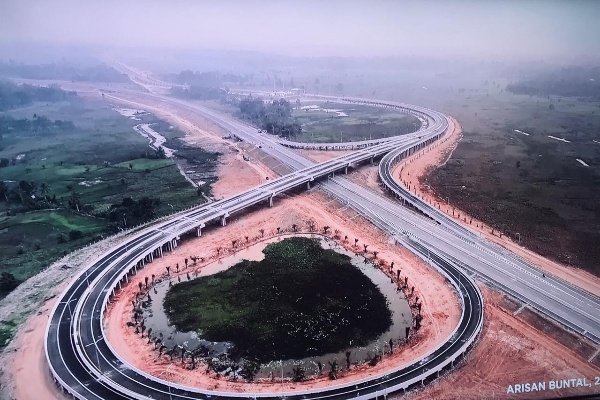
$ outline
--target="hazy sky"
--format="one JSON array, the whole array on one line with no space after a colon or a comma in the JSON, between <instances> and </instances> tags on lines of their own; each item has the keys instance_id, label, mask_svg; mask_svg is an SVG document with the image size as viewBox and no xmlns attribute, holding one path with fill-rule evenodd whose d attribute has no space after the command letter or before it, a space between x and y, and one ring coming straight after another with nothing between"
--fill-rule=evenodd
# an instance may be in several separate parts
<instances>
[{"instance_id":1,"label":"hazy sky","mask_svg":"<svg viewBox=\"0 0 600 400\"><path fill-rule=\"evenodd\" d=\"M577 55L600 56L600 1L482 1L329 1L296 0L292 1L249 0L245 1L139 0L82 0L70 1L0 0L0 43L31 41L61 44L86 44L169 47L174 48L235 49L266 51L290 55L340 55L347 56L398 55L451 54L489 58L552 58Z\"/></svg>"}]
</instances>

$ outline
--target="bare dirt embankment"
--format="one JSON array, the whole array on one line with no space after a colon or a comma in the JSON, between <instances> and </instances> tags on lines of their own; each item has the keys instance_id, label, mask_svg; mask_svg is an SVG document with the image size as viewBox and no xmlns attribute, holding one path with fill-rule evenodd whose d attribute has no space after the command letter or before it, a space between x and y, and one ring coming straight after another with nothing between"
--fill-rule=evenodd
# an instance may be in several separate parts
<instances>
[{"instance_id":1,"label":"bare dirt embankment","mask_svg":"<svg viewBox=\"0 0 600 400\"><path fill-rule=\"evenodd\" d=\"M438 196L426 181L428 177L434 169L445 164L450 158L462 136L462 129L456 120L451 119L451 132L441 140L424 149L396 165L393 169L392 174L399 182L404 183L414 193L439 209L471 229L479 233L488 239L522 257L531 263L555 275L596 295L600 294L600 278L580 269L567 266L541 256L519 245L519 243L504 235L500 236L498 231L492 232L492 228L462 211Z\"/></svg>"},{"instance_id":2,"label":"bare dirt embankment","mask_svg":"<svg viewBox=\"0 0 600 400\"><path fill-rule=\"evenodd\" d=\"M544 399L587 394L600 393L600 389L594 385L593 377L598 376L600 369L593 365L562 343L549 338L514 315L503 306L505 302L502 295L482 286L485 300L485 323L483 332L476 346L461 364L459 369L444 376L409 396L393 396L391 398L428 399ZM549 381L584 377L593 386L556 390L549 390ZM515 384L546 382L546 390L517 394L508 394L510 384L514 390Z\"/></svg>"}]
</instances>

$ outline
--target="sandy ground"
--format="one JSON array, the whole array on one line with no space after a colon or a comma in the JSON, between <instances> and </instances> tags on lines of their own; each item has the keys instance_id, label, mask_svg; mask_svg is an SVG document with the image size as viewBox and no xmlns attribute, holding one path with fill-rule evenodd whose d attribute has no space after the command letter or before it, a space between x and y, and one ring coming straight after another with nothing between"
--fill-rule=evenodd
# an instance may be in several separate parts
<instances>
[{"instance_id":1,"label":"sandy ground","mask_svg":"<svg viewBox=\"0 0 600 400\"><path fill-rule=\"evenodd\" d=\"M295 150L300 154L305 157L313 161L318 162L323 162L351 153L352 151L341 150L339 151L312 150L311 150Z\"/></svg>"},{"instance_id":2,"label":"sandy ground","mask_svg":"<svg viewBox=\"0 0 600 400\"><path fill-rule=\"evenodd\" d=\"M514 241L496 231L492 235L492 229L481 221L475 219L460 210L455 208L444 199L439 198L436 194L427 184L427 176L434 167L443 165L450 157L458 142L462 137L462 129L456 120L452 119L451 132L440 141L433 144L395 166L392 172L393 176L399 181L410 187L411 191L435 206L439 205L441 210L452 216L454 209L455 219L492 241L513 252L526 260L550 273L555 275L596 295L600 295L600 278L585 271L549 260L521 246Z\"/></svg>"},{"instance_id":3,"label":"sandy ground","mask_svg":"<svg viewBox=\"0 0 600 400\"><path fill-rule=\"evenodd\" d=\"M552 340L513 315L500 306L502 295L482 286L485 299L485 312L486 320L483 332L476 346L463 362L459 370L454 373L450 373L427 385L424 389L406 397L395 395L391 398L428 399L528 399L553 398L586 394L600 393L600 386L594 386L594 378L600 374L600 370L557 341ZM573 389L549 390L549 380L577 378L584 377L593 386ZM507 394L509 385L528 383L546 382L546 390L517 395Z\"/></svg>"},{"instance_id":4,"label":"sandy ground","mask_svg":"<svg viewBox=\"0 0 600 400\"><path fill-rule=\"evenodd\" d=\"M340 242L348 248L354 248L354 238L359 238L358 246L362 250L362 243L369 243L369 251L376 250L379 258L388 264L394 261L394 271L402 268L402 275L409 276L409 285L416 287L414 296L419 296L423 304L423 326L415 338L399 351L387 356L375 368L362 367L338 379L336 384L382 373L389 368L401 366L423 355L445 340L456 326L460 311L454 294L441 277L409 252L388 243L387 238L370 225L338 203L327 198L320 193L298 195L293 198L277 199L275 207L233 218L225 228L214 228L206 231L201 238L182 243L174 252L147 265L118 295L118 300L111 306L105 323L108 338L118 353L135 366L148 372L183 384L215 389L237 391L257 391L282 390L281 383L264 382L257 384L233 382L207 375L202 367L192 373L183 368L179 362L171 362L169 356L158 357L158 353L147 342L125 325L131 320L131 302L138 290L138 282L143 282L145 276L159 275L165 272L165 266L177 264L184 265L183 259L195 254L207 258L216 256L216 247L223 247L221 255L229 253L232 239L239 238L241 243L246 243L245 236L249 237L249 244L260 239L259 229L265 229L265 237L275 233L277 227L289 231L293 223L305 228L308 219L313 219L319 228L326 225L331 227L331 233L340 230ZM287 382L284 390L305 389L330 385L331 381L324 377L319 379L295 384ZM218 270L218 261L207 260L209 267L199 263L196 267L201 275ZM189 271L182 271L184 281ZM349 240L343 244L346 234ZM146 349L140 353L140 347Z\"/></svg>"}]
</instances>

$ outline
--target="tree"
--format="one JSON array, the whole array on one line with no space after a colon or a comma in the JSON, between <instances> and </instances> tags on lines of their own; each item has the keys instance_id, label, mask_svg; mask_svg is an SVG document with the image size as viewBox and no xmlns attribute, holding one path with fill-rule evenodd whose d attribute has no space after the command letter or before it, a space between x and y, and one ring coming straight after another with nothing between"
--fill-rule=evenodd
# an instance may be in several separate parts
<instances>
[{"instance_id":1,"label":"tree","mask_svg":"<svg viewBox=\"0 0 600 400\"><path fill-rule=\"evenodd\" d=\"M292 226L291 227L293 232L296 233L298 229L297 225L296 224L292 224Z\"/></svg>"},{"instance_id":2,"label":"tree","mask_svg":"<svg viewBox=\"0 0 600 400\"><path fill-rule=\"evenodd\" d=\"M0 294L6 294L10 292L16 288L20 283L20 281L16 279L14 275L12 273L4 271L0 275Z\"/></svg>"},{"instance_id":3,"label":"tree","mask_svg":"<svg viewBox=\"0 0 600 400\"><path fill-rule=\"evenodd\" d=\"M549 110L551 110L551 111L555 109L555 108L554 104L550 104L549 106Z\"/></svg>"},{"instance_id":4,"label":"tree","mask_svg":"<svg viewBox=\"0 0 600 400\"><path fill-rule=\"evenodd\" d=\"M69 239L70 241L74 241L82 238L83 236L83 232L79 230L70 230L68 236L69 234Z\"/></svg>"},{"instance_id":5,"label":"tree","mask_svg":"<svg viewBox=\"0 0 600 400\"><path fill-rule=\"evenodd\" d=\"M259 232L261 236L261 238L265 236L264 235L265 229L261 228L260 230L259 228Z\"/></svg>"},{"instance_id":6,"label":"tree","mask_svg":"<svg viewBox=\"0 0 600 400\"><path fill-rule=\"evenodd\" d=\"M300 382L304 381L305 377L305 372L304 368L300 365L297 367L293 368L293 379L292 377L293 382Z\"/></svg>"},{"instance_id":7,"label":"tree","mask_svg":"<svg viewBox=\"0 0 600 400\"><path fill-rule=\"evenodd\" d=\"M322 228L325 235L327 235L327 233L330 228L329 226L325 226Z\"/></svg>"},{"instance_id":8,"label":"tree","mask_svg":"<svg viewBox=\"0 0 600 400\"><path fill-rule=\"evenodd\" d=\"M80 212L81 200L80 195L77 191L72 191L71 194L70 198L68 203L70 208L74 209L78 212Z\"/></svg>"}]
</instances>

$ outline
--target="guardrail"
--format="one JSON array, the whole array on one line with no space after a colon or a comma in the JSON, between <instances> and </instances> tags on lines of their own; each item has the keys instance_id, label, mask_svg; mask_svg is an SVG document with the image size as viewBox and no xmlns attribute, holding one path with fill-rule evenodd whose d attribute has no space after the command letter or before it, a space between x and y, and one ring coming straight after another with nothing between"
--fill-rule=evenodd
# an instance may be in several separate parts
<instances>
[{"instance_id":1,"label":"guardrail","mask_svg":"<svg viewBox=\"0 0 600 400\"><path fill-rule=\"evenodd\" d=\"M129 262L119 266L119 264L129 257L144 244L151 244L156 245L156 229L151 228L136 236L140 237L146 234L149 236L137 245L130 248L126 245L119 247L119 249L105 255L107 257L114 254L126 247L125 252L99 271L92 281L79 298L84 300L77 303L71 324L72 331L70 340L75 341L75 352L87 371L93 375L95 381L105 386L119 391L123 395L135 398L142 398L141 396L122 387L112 379L104 374L96 365L86 350L88 345L92 345L96 347L95 351L99 351L97 347L97 341L93 343L82 343L80 340L82 308L84 303L90 295L91 289L114 268L122 268L113 274L113 279L109 281L113 286L107 285L103 287L104 295L100 309L100 315L102 315L105 309L112 290L124 276L131 267L132 263L136 263L145 257L145 253L142 252L132 258ZM470 344L461 346L453 355L438 363L431 369L427 371L422 371L416 378L412 378L393 385L394 390L408 387L416 382L429 378L432 374L437 373L442 369L451 363L464 352L473 341L480 329L480 325L471 330L469 337L464 340ZM194 397L177 397L180 398L199 398L195 395L208 395L213 396L218 395L222 397L249 397L249 395L241 395L230 393L222 393L211 391L204 391L170 383L151 376L136 369L132 366L126 363L115 354L108 342L106 342L112 354L111 356L115 358L130 370L134 371L139 375L168 386L169 396L173 396L171 389L195 393ZM345 386L335 386L317 391L310 391L302 392L302 398L334 398L326 393L340 389L344 390L344 397L351 393L360 393L360 391L371 390L369 396L371 396L373 390L377 391L382 379L389 383L392 383L392 378L384 378L391 375L389 374L365 381L359 383L363 384L368 388L362 387L358 391ZM383 154L389 151L396 142L392 139L385 144L375 145L367 149L356 153L362 153L351 158L361 161L361 157L367 158L377 154ZM172 220L167 219L160 227L168 226L171 231L169 238L176 237L186 232L190 229L190 224L188 220L186 223L177 223L177 218L174 225ZM46 335L46 356L50 365L50 368L56 380L63 386L68 387L68 391L78 398L81 395L75 393L58 374L56 370L53 366L48 352L49 340L52 318L47 328ZM219 203L232 202L231 198L218 202L212 203L203 207L198 207L191 211L181 213L179 220L189 218L194 218L194 222L201 222L197 215L205 209L209 209L212 207L219 207ZM344 166L335 163L342 163L343 157L341 157L326 163L317 165L318 176L324 176ZM296 186L298 181L305 182L300 178L296 178L296 180L292 179L290 183L280 188L282 192ZM461 279L459 274L459 281L457 290L463 306L463 313L462 317L465 317L464 312L465 301L460 288ZM233 197L239 202L239 199L256 192L256 188ZM428 138L423 137L419 140L414 142L411 148L416 148L422 145ZM279 394L254 394L250 397L268 397L279 398ZM66 291L60 298L53 310L51 315L53 316L67 293ZM477 292L477 286L472 282L468 276L464 275L465 282L470 282ZM76 283L88 271L86 270L78 274L75 280ZM453 285L457 283L450 275L443 274ZM278 185L276 180L264 185L269 187ZM434 135L439 127L427 127ZM292 392L284 394L287 396L296 396L300 392ZM246 201L242 208L247 207L249 203L254 204L251 199ZM228 206L230 213L236 211L234 206ZM309 172L313 166L297 172ZM480 306L481 320L483 319L483 308ZM456 269L455 272L461 274L460 270ZM482 301L480 293L475 298L479 297ZM357 385L354 381L350 386ZM70 302L79 299L69 299ZM378 382L371 385L371 381ZM264 195L264 190L259 195ZM99 265L94 272L100 268ZM470 312L468 318L472 317ZM450 336L448 340L453 339ZM65 359L61 361L66 363ZM261 185L260 189L264 189ZM324 392L322 396L320 392Z\"/></svg>"}]
</instances>

